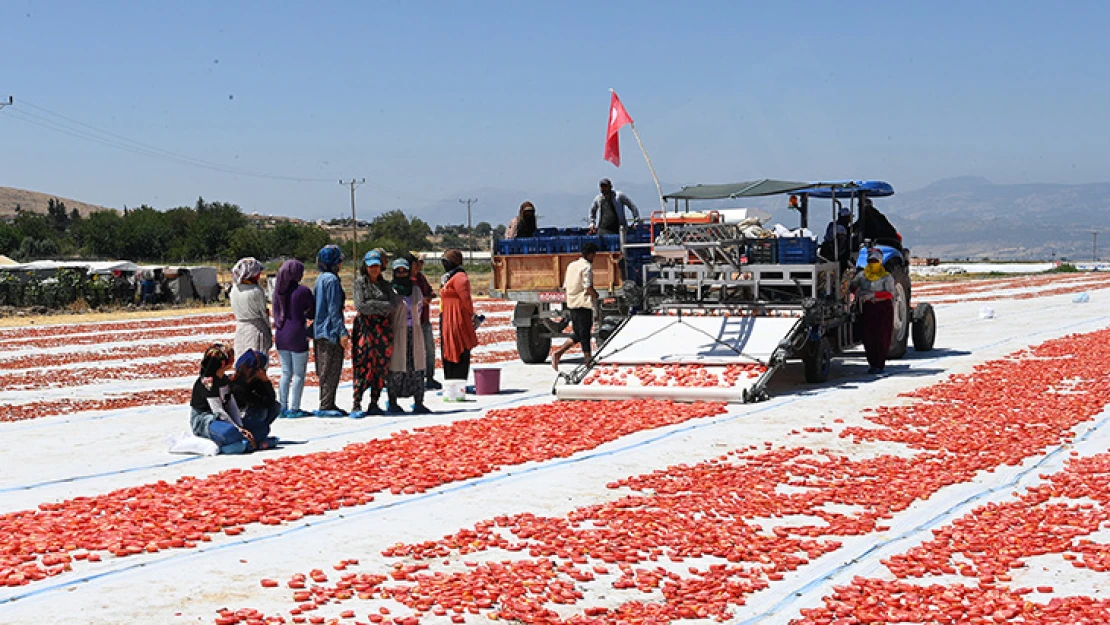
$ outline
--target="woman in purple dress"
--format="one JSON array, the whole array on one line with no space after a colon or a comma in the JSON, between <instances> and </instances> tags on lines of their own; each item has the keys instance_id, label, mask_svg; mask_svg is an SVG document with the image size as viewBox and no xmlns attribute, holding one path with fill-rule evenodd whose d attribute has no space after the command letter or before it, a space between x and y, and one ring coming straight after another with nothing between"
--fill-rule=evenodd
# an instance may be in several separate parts
<instances>
[{"instance_id":1,"label":"woman in purple dress","mask_svg":"<svg viewBox=\"0 0 1110 625\"><path fill-rule=\"evenodd\" d=\"M291 418L308 416L313 413L301 410L300 406L309 356L308 323L315 316L315 299L311 290L299 283L304 273L304 265L300 260L292 259L286 261L278 271L273 298L273 313L275 341L281 363L282 375L279 384L279 399L282 410L281 416Z\"/></svg>"}]
</instances>

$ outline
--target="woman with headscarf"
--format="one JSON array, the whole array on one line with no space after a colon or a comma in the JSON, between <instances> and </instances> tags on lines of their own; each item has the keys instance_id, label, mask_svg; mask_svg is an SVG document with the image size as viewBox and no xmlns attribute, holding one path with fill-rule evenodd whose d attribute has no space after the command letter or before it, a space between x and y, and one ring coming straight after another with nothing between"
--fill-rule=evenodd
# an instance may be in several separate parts
<instances>
[{"instance_id":1,"label":"woman with headscarf","mask_svg":"<svg viewBox=\"0 0 1110 625\"><path fill-rule=\"evenodd\" d=\"M431 302L436 298L436 294L427 277L423 272L426 259L424 254L411 251L407 257L411 266L411 275L416 286L422 293L424 300L424 304L421 311L421 325L424 341L426 358L425 363L425 390L437 390L442 389L442 385L435 379L435 347L434 335L430 317Z\"/></svg>"},{"instance_id":2,"label":"woman with headscarf","mask_svg":"<svg viewBox=\"0 0 1110 625\"><path fill-rule=\"evenodd\" d=\"M242 426L248 433L254 449L267 449L275 446L276 440L269 437L271 425L281 412L281 405L277 400L272 383L267 374L268 356L256 350L249 350L238 357L235 366L235 373L230 382L231 391L237 405L241 411Z\"/></svg>"},{"instance_id":3,"label":"woman with headscarf","mask_svg":"<svg viewBox=\"0 0 1110 625\"><path fill-rule=\"evenodd\" d=\"M396 298L391 283L384 277L382 253L375 250L365 253L354 285L354 304L357 312L353 329L352 355L354 400L351 417L383 414L378 402L389 371L389 363L393 348L392 315ZM370 402L366 413L362 413L361 405L364 392L369 389L371 394Z\"/></svg>"},{"instance_id":4,"label":"woman with headscarf","mask_svg":"<svg viewBox=\"0 0 1110 625\"><path fill-rule=\"evenodd\" d=\"M529 201L524 201L519 208L518 216L514 217L507 226L505 238L510 239L534 237L537 229L537 223L534 205Z\"/></svg>"},{"instance_id":5,"label":"woman with headscarf","mask_svg":"<svg viewBox=\"0 0 1110 625\"><path fill-rule=\"evenodd\" d=\"M414 401L412 412L416 414L427 414L431 412L424 404L425 381L425 352L424 337L420 320L424 301L422 291L416 286L411 274L411 264L407 258L398 258L391 264L393 289L398 297L398 304L394 307L392 323L393 334L392 339L394 346L389 365L390 376L387 388L389 397L388 411L392 413L404 413L397 400L403 397L413 397Z\"/></svg>"},{"instance_id":6,"label":"woman with headscarf","mask_svg":"<svg viewBox=\"0 0 1110 625\"><path fill-rule=\"evenodd\" d=\"M478 345L474 321L474 310L469 279L463 268L463 255L458 249L449 249L443 254L442 261L445 272L440 293L441 303L441 350L445 380L466 380L469 374L470 358L471 350Z\"/></svg>"},{"instance_id":7,"label":"woman with headscarf","mask_svg":"<svg viewBox=\"0 0 1110 625\"><path fill-rule=\"evenodd\" d=\"M347 412L336 406L336 392L340 379L349 336L344 317L345 295L338 273L343 261L342 251L335 245L327 245L320 250L317 257L317 266L320 272L315 284L315 321L313 327L316 370L320 387L319 416L346 416Z\"/></svg>"},{"instance_id":8,"label":"woman with headscarf","mask_svg":"<svg viewBox=\"0 0 1110 625\"><path fill-rule=\"evenodd\" d=\"M217 342L207 349L202 359L199 376L193 386L190 403L191 409L190 427L194 435L211 440L217 444L222 454L240 454L252 449L238 407L230 387L230 381L225 374L234 360L234 351Z\"/></svg>"},{"instance_id":9,"label":"woman with headscarf","mask_svg":"<svg viewBox=\"0 0 1110 625\"><path fill-rule=\"evenodd\" d=\"M315 300L309 288L299 284L304 275L304 264L299 260L291 259L284 262L277 274L273 298L273 311L274 337L283 373L279 383L279 396L282 409L281 416L288 418L304 417L312 414L301 409L301 399L306 376L309 353L309 330L306 324L315 317Z\"/></svg>"},{"instance_id":10,"label":"woman with headscarf","mask_svg":"<svg viewBox=\"0 0 1110 625\"><path fill-rule=\"evenodd\" d=\"M868 373L876 374L884 372L886 358L889 351L893 328L893 293L896 287L895 279L883 267L883 252L875 247L868 251L867 264L853 279L851 285L861 303L862 313L860 321L860 332L869 366Z\"/></svg>"},{"instance_id":11,"label":"woman with headscarf","mask_svg":"<svg viewBox=\"0 0 1110 625\"><path fill-rule=\"evenodd\" d=\"M265 267L253 257L247 257L239 260L232 269L233 285L230 295L231 306L237 322L235 338L235 349L237 353L243 354L249 349L254 349L267 354L272 345L272 338L266 293L258 283Z\"/></svg>"}]
</instances>

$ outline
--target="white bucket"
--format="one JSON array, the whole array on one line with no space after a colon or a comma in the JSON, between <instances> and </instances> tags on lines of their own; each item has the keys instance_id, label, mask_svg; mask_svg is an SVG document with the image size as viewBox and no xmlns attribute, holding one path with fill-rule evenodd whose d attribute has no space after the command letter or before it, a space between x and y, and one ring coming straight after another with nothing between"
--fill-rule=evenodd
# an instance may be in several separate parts
<instances>
[{"instance_id":1,"label":"white bucket","mask_svg":"<svg viewBox=\"0 0 1110 625\"><path fill-rule=\"evenodd\" d=\"M454 380L450 381L446 381L444 388L444 399L447 401L461 401L465 400L465 394L466 382L461 380Z\"/></svg>"}]
</instances>

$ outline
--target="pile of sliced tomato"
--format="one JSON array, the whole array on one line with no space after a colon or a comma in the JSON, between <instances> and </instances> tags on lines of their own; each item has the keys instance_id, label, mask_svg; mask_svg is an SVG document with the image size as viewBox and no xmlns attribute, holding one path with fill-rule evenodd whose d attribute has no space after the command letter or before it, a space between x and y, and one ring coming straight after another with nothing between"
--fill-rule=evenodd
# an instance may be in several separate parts
<instances>
[{"instance_id":1,"label":"pile of sliced tomato","mask_svg":"<svg viewBox=\"0 0 1110 625\"><path fill-rule=\"evenodd\" d=\"M1057 339L911 394L912 403L878 408L870 413L871 428L842 427L839 436L878 443L901 452L861 457L799 447L776 448L770 443L746 447L695 465L680 465L607 484L629 492L614 501L580 508L561 518L524 513L495 517L437 540L395 545L382 553L396 561L390 570L360 573L334 584L312 585L290 616L303 619L305 613L361 612L350 607L392 599L409 609L391 621L406 625L427 615L460 617L473 614L528 623L651 622L710 618L723 621L754 592L784 579L816 558L841 548L840 538L888 531L894 515L950 486L1072 440L1074 427L1095 417L1110 400L1110 334L1109 330ZM891 561L891 571L904 577L960 571L980 586L933 592L903 581L863 580L828 600L823 612L808 613L799 623L932 622L1002 622L1020 613L1035 622L1098 622L1106 603L1086 596L1032 604L1029 594L1004 587L1008 573L1023 557L1069 546L1076 566L1110 567L1110 547L1077 538L1110 520L1100 503L1110 500L1110 457L1097 462L1076 463L1072 480L1056 480L1010 508L986 506L977 519L940 532L928 547ZM584 585L602 580L621 601L599 606ZM1056 504L1051 497L1095 498L1100 505ZM1031 618L1047 614L1088 617L1088 621ZM810 523L780 523L776 518L808 516ZM949 562L956 551L964 555L959 566Z\"/></svg>"}]
</instances>

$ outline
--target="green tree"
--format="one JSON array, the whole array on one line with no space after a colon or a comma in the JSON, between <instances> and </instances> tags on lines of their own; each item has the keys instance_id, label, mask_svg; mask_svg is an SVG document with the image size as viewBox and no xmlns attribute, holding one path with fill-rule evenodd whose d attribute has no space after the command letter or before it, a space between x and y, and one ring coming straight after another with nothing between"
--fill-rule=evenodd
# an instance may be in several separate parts
<instances>
[{"instance_id":1,"label":"green tree","mask_svg":"<svg viewBox=\"0 0 1110 625\"><path fill-rule=\"evenodd\" d=\"M23 237L29 237L36 240L51 239L55 234L52 225L45 215L25 211L20 213L14 221L14 225L20 232Z\"/></svg>"},{"instance_id":2,"label":"green tree","mask_svg":"<svg viewBox=\"0 0 1110 625\"><path fill-rule=\"evenodd\" d=\"M222 255L227 252L231 232L247 225L247 220L237 205L217 202L207 203L198 198L198 206L196 217L189 230L187 247L190 258L198 259L209 258Z\"/></svg>"},{"instance_id":3,"label":"green tree","mask_svg":"<svg viewBox=\"0 0 1110 625\"><path fill-rule=\"evenodd\" d=\"M14 255L18 249L21 239L21 234L17 228L7 223L0 222L0 254L10 255Z\"/></svg>"},{"instance_id":4,"label":"green tree","mask_svg":"<svg viewBox=\"0 0 1110 625\"><path fill-rule=\"evenodd\" d=\"M76 239L84 252L94 257L107 258L118 258L122 256L122 249L121 234L124 219L115 211L106 210L91 213L87 218L82 220L75 228Z\"/></svg>"},{"instance_id":5,"label":"green tree","mask_svg":"<svg viewBox=\"0 0 1110 625\"><path fill-rule=\"evenodd\" d=\"M392 256L406 253L410 251L427 249L430 245L428 237L431 233L431 229L427 223L415 216L410 220L400 209L384 213L373 220L370 225L370 243L364 247L375 248L379 247L386 250Z\"/></svg>"},{"instance_id":6,"label":"green tree","mask_svg":"<svg viewBox=\"0 0 1110 625\"><path fill-rule=\"evenodd\" d=\"M232 231L229 236L228 252L232 258L253 257L262 261L266 261L273 256L273 240L270 231L264 230L250 226L245 226Z\"/></svg>"},{"instance_id":7,"label":"green tree","mask_svg":"<svg viewBox=\"0 0 1110 625\"><path fill-rule=\"evenodd\" d=\"M314 265L316 256L320 249L331 242L330 235L323 229L317 226L299 226L300 235L297 243L292 255L303 262L310 267Z\"/></svg>"},{"instance_id":8,"label":"green tree","mask_svg":"<svg viewBox=\"0 0 1110 625\"><path fill-rule=\"evenodd\" d=\"M474 228L474 233L476 237L481 237L488 238L494 230L492 226L489 222L483 221L477 224Z\"/></svg>"},{"instance_id":9,"label":"green tree","mask_svg":"<svg viewBox=\"0 0 1110 625\"><path fill-rule=\"evenodd\" d=\"M63 202L52 197L48 202L47 216L50 223L56 233L59 234L66 232L69 224L69 215Z\"/></svg>"},{"instance_id":10,"label":"green tree","mask_svg":"<svg viewBox=\"0 0 1110 625\"><path fill-rule=\"evenodd\" d=\"M144 205L139 208L131 210L123 219L119 230L120 250L122 256L131 260L162 260L167 256L174 239L166 214Z\"/></svg>"},{"instance_id":11,"label":"green tree","mask_svg":"<svg viewBox=\"0 0 1110 625\"><path fill-rule=\"evenodd\" d=\"M16 254L20 261L27 262L38 260L47 260L57 257L59 253L59 249L57 243L51 239L35 239L31 237L24 237Z\"/></svg>"}]
</instances>

